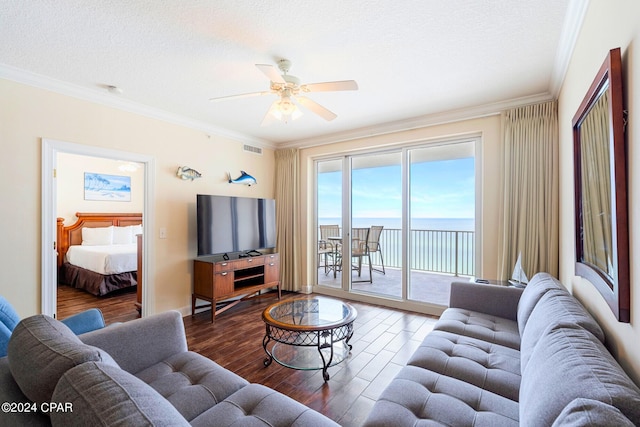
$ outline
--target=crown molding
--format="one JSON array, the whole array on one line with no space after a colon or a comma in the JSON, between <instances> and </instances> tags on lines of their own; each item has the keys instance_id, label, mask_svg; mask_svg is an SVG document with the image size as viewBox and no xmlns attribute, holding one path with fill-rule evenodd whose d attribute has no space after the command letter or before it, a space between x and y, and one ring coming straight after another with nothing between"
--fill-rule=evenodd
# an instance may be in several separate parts
<instances>
[{"instance_id":1,"label":"crown molding","mask_svg":"<svg viewBox=\"0 0 640 427\"><path fill-rule=\"evenodd\" d=\"M39 74L24 70L4 64L0 64L0 78L31 86L117 109L170 123L205 132L205 133L231 139L240 143L249 143L274 148L273 142L253 137L226 129L153 107L121 98L117 96L98 89L92 89L72 84Z\"/></svg>"},{"instance_id":2,"label":"crown molding","mask_svg":"<svg viewBox=\"0 0 640 427\"><path fill-rule=\"evenodd\" d=\"M357 129L295 141L290 141L278 144L277 148L306 148L358 139L411 130L460 121L468 120L496 115L507 109L533 104L551 101L556 98L549 93L542 93L534 95L477 106L421 116L403 120L378 124Z\"/></svg>"},{"instance_id":3,"label":"crown molding","mask_svg":"<svg viewBox=\"0 0 640 427\"><path fill-rule=\"evenodd\" d=\"M551 77L550 86L550 93L556 98L558 97L568 69L569 65L589 4L589 0L570 0L567 9L557 50Z\"/></svg>"}]
</instances>

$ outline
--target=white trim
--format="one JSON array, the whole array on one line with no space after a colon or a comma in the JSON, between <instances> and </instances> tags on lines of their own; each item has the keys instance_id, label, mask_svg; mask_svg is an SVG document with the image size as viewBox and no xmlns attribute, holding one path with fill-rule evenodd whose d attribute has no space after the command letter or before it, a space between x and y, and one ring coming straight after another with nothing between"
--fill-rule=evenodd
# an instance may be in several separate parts
<instances>
[{"instance_id":1,"label":"white trim","mask_svg":"<svg viewBox=\"0 0 640 427\"><path fill-rule=\"evenodd\" d=\"M56 206L57 195L56 190L55 179L53 175L56 167L56 155L53 147L54 141L43 139L42 144L41 199L42 210L41 219L42 230L41 241L41 313L54 317L56 312L57 288L56 280L57 276L57 247L52 253L52 248L57 239Z\"/></svg>"},{"instance_id":2,"label":"white trim","mask_svg":"<svg viewBox=\"0 0 640 427\"><path fill-rule=\"evenodd\" d=\"M280 143L277 148L307 148L334 143L343 142L362 138L406 131L454 122L498 115L504 110L534 104L550 101L555 99L550 93L543 93L535 95L473 107L416 117L408 119L380 124L352 130L295 141Z\"/></svg>"},{"instance_id":3,"label":"white trim","mask_svg":"<svg viewBox=\"0 0 640 427\"><path fill-rule=\"evenodd\" d=\"M550 88L550 92L554 98L558 98L573 52L574 48L584 20L589 4L589 0L570 0L567 9L557 50L551 77Z\"/></svg>"},{"instance_id":4,"label":"white trim","mask_svg":"<svg viewBox=\"0 0 640 427\"><path fill-rule=\"evenodd\" d=\"M411 191L411 181L410 179L411 173L410 150L412 150L412 146L403 146L401 153L401 169L402 173L401 180L401 245L401 301L410 302L409 293L411 271L410 256L410 241Z\"/></svg>"},{"instance_id":5,"label":"white trim","mask_svg":"<svg viewBox=\"0 0 640 427\"><path fill-rule=\"evenodd\" d=\"M69 83L46 76L0 63L0 78L58 93L68 96L91 102L159 120L231 139L241 143L249 142L258 145L273 147L273 143L266 140L239 133L204 122L139 103L121 98L102 90L92 89Z\"/></svg>"},{"instance_id":6,"label":"white trim","mask_svg":"<svg viewBox=\"0 0 640 427\"><path fill-rule=\"evenodd\" d=\"M217 135L231 139L241 143L249 143L274 149L283 148L307 148L321 145L398 132L495 115L506 109L554 100L554 94L544 93L503 101L427 115L350 130L301 140L296 140L277 143L236 132L128 100L123 99L99 90L94 90L9 66L5 64L0 64L0 78L39 88L133 113ZM573 4L579 0L572 0Z\"/></svg>"},{"instance_id":7,"label":"white trim","mask_svg":"<svg viewBox=\"0 0 640 427\"><path fill-rule=\"evenodd\" d=\"M484 277L483 252L482 248L483 240L483 220L484 202L482 189L484 173L483 166L483 150L484 138L482 134L473 139L475 151L474 155L475 177L475 223L474 227L475 237L475 267L474 275L477 277Z\"/></svg>"},{"instance_id":8,"label":"white trim","mask_svg":"<svg viewBox=\"0 0 640 427\"><path fill-rule=\"evenodd\" d=\"M353 292L347 292L342 289L323 286L313 285L313 292L322 295L326 295L349 300L363 302L401 310L410 311L429 315L439 317L447 307L434 305L426 303L422 303L411 300L405 300L397 299L381 296L375 296L368 294Z\"/></svg>"},{"instance_id":9,"label":"white trim","mask_svg":"<svg viewBox=\"0 0 640 427\"><path fill-rule=\"evenodd\" d=\"M299 140L286 141L278 143L240 133L146 105L123 99L100 90L86 88L0 63L0 78L43 89L159 120L231 139L244 144L249 143L274 149L285 148L305 148L404 131L459 121L485 117L495 115L507 109L553 100L558 95L548 92L497 102L432 114L325 135ZM575 44L571 31L566 31L567 37ZM576 2L578 7L582 0L571 0L570 6ZM581 25L582 15L579 22L572 25ZM569 66L567 62L564 71Z\"/></svg>"},{"instance_id":10,"label":"white trim","mask_svg":"<svg viewBox=\"0 0 640 427\"><path fill-rule=\"evenodd\" d=\"M43 313L54 317L56 313L56 288L57 266L55 254L49 251L56 239L56 185L53 171L56 164L56 157L59 152L105 158L131 161L145 164L144 212L143 259L142 273L144 278L144 285L142 291L142 316L152 315L155 310L155 277L151 274L155 269L155 251L151 241L155 227L155 214L153 208L153 203L155 191L155 158L146 155L90 146L43 138L42 143L42 232L41 240L42 288L41 308Z\"/></svg>"}]
</instances>

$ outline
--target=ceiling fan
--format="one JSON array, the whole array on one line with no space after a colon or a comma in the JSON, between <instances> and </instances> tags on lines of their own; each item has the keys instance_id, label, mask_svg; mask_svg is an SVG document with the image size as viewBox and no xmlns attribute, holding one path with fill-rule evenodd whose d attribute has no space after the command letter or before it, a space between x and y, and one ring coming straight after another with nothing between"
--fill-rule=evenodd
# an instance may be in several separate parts
<instances>
[{"instance_id":1,"label":"ceiling fan","mask_svg":"<svg viewBox=\"0 0 640 427\"><path fill-rule=\"evenodd\" d=\"M272 104L264 118L262 126L269 124L274 119L281 120L286 122L290 119L294 120L302 115L297 103L328 121L335 119L337 115L321 105L303 95L307 93L336 91L357 90L359 85L353 80L338 81L306 84L301 84L299 78L288 74L291 67L291 61L282 58L277 64L280 72L272 65L264 64L256 64L256 67L270 79L270 89L266 91L255 92L214 98L209 99L215 102L219 101L274 94L278 97Z\"/></svg>"}]
</instances>

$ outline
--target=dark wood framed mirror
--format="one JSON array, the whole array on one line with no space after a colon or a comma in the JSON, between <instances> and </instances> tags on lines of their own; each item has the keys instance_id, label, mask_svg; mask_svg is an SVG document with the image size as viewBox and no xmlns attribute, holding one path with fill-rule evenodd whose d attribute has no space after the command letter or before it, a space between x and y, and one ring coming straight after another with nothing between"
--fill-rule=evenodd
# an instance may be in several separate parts
<instances>
[{"instance_id":1,"label":"dark wood framed mirror","mask_svg":"<svg viewBox=\"0 0 640 427\"><path fill-rule=\"evenodd\" d=\"M610 51L606 58L573 119L575 200L576 274L589 280L600 292L619 321L630 323L630 287L626 160L624 103L623 98L621 53L619 48Z\"/></svg>"}]
</instances>

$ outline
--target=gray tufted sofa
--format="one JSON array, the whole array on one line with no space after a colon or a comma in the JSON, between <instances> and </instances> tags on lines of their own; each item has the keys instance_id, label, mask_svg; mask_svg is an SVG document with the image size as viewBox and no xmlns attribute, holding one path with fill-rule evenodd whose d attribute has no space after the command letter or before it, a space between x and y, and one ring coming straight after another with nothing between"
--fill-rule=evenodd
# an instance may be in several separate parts
<instances>
[{"instance_id":1,"label":"gray tufted sofa","mask_svg":"<svg viewBox=\"0 0 640 427\"><path fill-rule=\"evenodd\" d=\"M182 426L338 426L333 421L288 397L261 385L252 384L201 355L188 351L183 323L179 312L168 312L116 325L76 337L64 324L44 315L31 316L20 322L13 333L8 346L8 356L0 360L0 403L4 404L0 413L0 425L5 426Z\"/></svg>"},{"instance_id":2,"label":"gray tufted sofa","mask_svg":"<svg viewBox=\"0 0 640 427\"><path fill-rule=\"evenodd\" d=\"M366 421L364 426L425 426L438 425L461 426L626 426L640 425L640 391L604 346L605 333L579 302L556 280L548 274L538 273L524 289L461 282L452 284L450 305L408 362L382 393Z\"/></svg>"}]
</instances>

